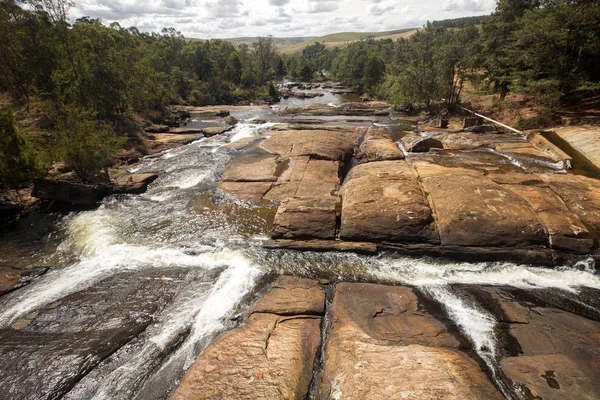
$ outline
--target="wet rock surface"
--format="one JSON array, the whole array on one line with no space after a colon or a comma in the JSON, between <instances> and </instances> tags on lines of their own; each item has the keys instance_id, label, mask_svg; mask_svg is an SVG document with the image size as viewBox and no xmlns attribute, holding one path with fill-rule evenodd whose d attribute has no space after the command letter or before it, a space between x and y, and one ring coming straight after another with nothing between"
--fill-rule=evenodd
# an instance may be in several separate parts
<instances>
[{"instance_id":1,"label":"wet rock surface","mask_svg":"<svg viewBox=\"0 0 600 400\"><path fill-rule=\"evenodd\" d=\"M174 295L175 283L186 276L186 270L165 270L140 273L133 280L131 274L124 273L105 280L89 288L65 297L14 322L10 328L0 330L0 356L3 362L0 372L0 398L58 398L71 390L85 375L113 353L137 336L151 323L153 314L169 299ZM70 321L68 325L62 324L66 318Z\"/></svg>"},{"instance_id":2,"label":"wet rock surface","mask_svg":"<svg viewBox=\"0 0 600 400\"><path fill-rule=\"evenodd\" d=\"M359 165L352 170L346 180L342 189L343 200L340 235L341 239L353 241L394 242L435 242L439 240L435 231L433 216L425 195L420 187L412 167L406 161L384 161Z\"/></svg>"},{"instance_id":3,"label":"wet rock surface","mask_svg":"<svg viewBox=\"0 0 600 400\"><path fill-rule=\"evenodd\" d=\"M444 325L420 308L419 301L413 290L406 287L390 287L378 285L341 283L336 286L331 315L332 320L324 362L325 367L318 389L316 398L379 399L402 398L436 399L503 399L474 359L459 349L460 343L455 336L448 331Z\"/></svg>"},{"instance_id":4,"label":"wet rock surface","mask_svg":"<svg viewBox=\"0 0 600 400\"><path fill-rule=\"evenodd\" d=\"M598 294L598 290L592 290L576 295L589 305L586 306L572 301L573 294L566 293L559 290L545 289L527 291L511 288L485 287L468 287L467 291L475 295L478 300L493 313L500 324L500 329L506 332L501 363L503 372L507 378L513 381L524 398L565 399L594 399L600 395L600 385L598 381L598 353L600 349L600 325L598 312L587 313L596 305L594 299Z\"/></svg>"},{"instance_id":5,"label":"wet rock surface","mask_svg":"<svg viewBox=\"0 0 600 400\"><path fill-rule=\"evenodd\" d=\"M404 154L397 144L391 138L387 130L387 129L379 127L369 128L366 134L363 143L361 144L357 158L362 162L369 162L395 160L401 160L405 158Z\"/></svg>"},{"instance_id":6,"label":"wet rock surface","mask_svg":"<svg viewBox=\"0 0 600 400\"><path fill-rule=\"evenodd\" d=\"M277 114L284 116L291 115L334 116L338 115L353 116L385 116L389 115L389 106L387 103L379 102L369 102L367 103L345 103L334 107L329 105L319 104L313 104L305 106L287 107L287 108L276 110Z\"/></svg>"},{"instance_id":7,"label":"wet rock surface","mask_svg":"<svg viewBox=\"0 0 600 400\"><path fill-rule=\"evenodd\" d=\"M50 267L12 268L12 267L0 265L0 296L25 286L49 271Z\"/></svg>"},{"instance_id":8,"label":"wet rock surface","mask_svg":"<svg viewBox=\"0 0 600 400\"><path fill-rule=\"evenodd\" d=\"M272 289L253 309L245 324L222 335L200 356L185 375L180 385L171 398L175 400L228 398L243 399L303 399L308 396L315 358L320 345L320 325L324 308L324 288L318 281L288 277L282 277L274 284Z\"/></svg>"},{"instance_id":9,"label":"wet rock surface","mask_svg":"<svg viewBox=\"0 0 600 400\"><path fill-rule=\"evenodd\" d=\"M547 148L539 148L524 138L510 134L436 131L403 136L404 147L409 151L407 158L385 128L333 127L316 127L297 125L275 126L267 139L234 147L242 153L225 169L220 188L244 200L259 202L267 200L278 205L269 248L325 249L324 240L331 240L330 249L343 248L342 242L377 243L379 248L414 255L430 255L469 260L520 260L547 265L561 263L573 256L594 253L597 247L596 237L600 224L598 181L592 178L555 172L562 166ZM316 247L289 241L320 241Z\"/></svg>"}]
</instances>

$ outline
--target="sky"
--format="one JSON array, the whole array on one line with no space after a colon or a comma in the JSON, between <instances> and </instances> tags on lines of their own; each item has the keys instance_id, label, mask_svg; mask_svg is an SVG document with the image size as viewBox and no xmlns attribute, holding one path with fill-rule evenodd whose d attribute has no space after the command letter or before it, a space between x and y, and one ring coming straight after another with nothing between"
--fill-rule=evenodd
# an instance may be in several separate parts
<instances>
[{"instance_id":1,"label":"sky","mask_svg":"<svg viewBox=\"0 0 600 400\"><path fill-rule=\"evenodd\" d=\"M135 26L142 31L157 32L166 27L173 27L188 37L206 39L272 35L276 37L315 36L347 31L372 32L419 27L429 21L488 14L495 9L495 0L142 0L75 0L76 4L70 14L72 19L87 16L100 19L106 24L117 22L124 27Z\"/></svg>"}]
</instances>

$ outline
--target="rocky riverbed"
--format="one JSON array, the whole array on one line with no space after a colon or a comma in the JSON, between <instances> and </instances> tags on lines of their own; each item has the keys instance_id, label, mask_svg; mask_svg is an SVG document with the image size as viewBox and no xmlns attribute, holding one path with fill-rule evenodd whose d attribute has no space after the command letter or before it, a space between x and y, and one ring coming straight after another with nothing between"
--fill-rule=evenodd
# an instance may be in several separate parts
<instances>
[{"instance_id":1,"label":"rocky riverbed","mask_svg":"<svg viewBox=\"0 0 600 400\"><path fill-rule=\"evenodd\" d=\"M61 214L35 214L0 235L0 397L10 399L217 399L388 399L392 398L449 399L598 399L598 354L600 347L600 279L596 271L600 217L597 179L581 170L568 171L568 156L537 135L522 136L485 129L464 133L454 121L447 130L418 126L378 103L353 103L330 92L321 97L296 100L322 102L314 106L289 102L273 107L238 107L226 109L240 123L214 136L199 138L184 146L166 149L131 166L120 183L134 185L136 177L153 177L144 194L123 193L106 197L97 209ZM193 122L186 129L220 128L208 116L225 110L189 108ZM318 110L337 109L360 109L358 116Z\"/></svg>"}]
</instances>

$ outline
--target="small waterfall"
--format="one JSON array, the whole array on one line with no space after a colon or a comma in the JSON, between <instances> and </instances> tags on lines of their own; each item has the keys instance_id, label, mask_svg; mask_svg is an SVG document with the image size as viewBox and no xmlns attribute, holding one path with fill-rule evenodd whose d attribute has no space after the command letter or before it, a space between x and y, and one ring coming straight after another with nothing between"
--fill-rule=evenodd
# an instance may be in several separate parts
<instances>
[{"instance_id":1,"label":"small waterfall","mask_svg":"<svg viewBox=\"0 0 600 400\"><path fill-rule=\"evenodd\" d=\"M499 357L495 332L497 322L493 316L462 299L454 293L446 286L428 286L426 287L419 287L421 291L442 305L450 318L458 326L460 330L470 341L476 354L484 361L490 372L492 379L505 398L511 400L522 400L517 387L509 387L505 379L503 379L499 364Z\"/></svg>"}]
</instances>

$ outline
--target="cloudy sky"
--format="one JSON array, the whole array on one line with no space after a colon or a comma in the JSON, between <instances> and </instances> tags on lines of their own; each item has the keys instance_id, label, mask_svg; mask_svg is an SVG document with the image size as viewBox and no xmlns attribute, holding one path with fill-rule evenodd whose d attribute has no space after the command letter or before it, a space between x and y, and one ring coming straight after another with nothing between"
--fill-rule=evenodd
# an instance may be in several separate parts
<instances>
[{"instance_id":1,"label":"cloudy sky","mask_svg":"<svg viewBox=\"0 0 600 400\"><path fill-rule=\"evenodd\" d=\"M188 37L203 38L226 38L244 36L262 36L271 35L279 37L304 36L315 36L344 31L381 31L422 26L426 21L487 14L495 9L495 0L140 0L76 0L76 7L70 11L73 19L85 16L100 18L104 23L119 22L123 27L136 26L143 31L159 31L164 27L174 27Z\"/></svg>"}]
</instances>

